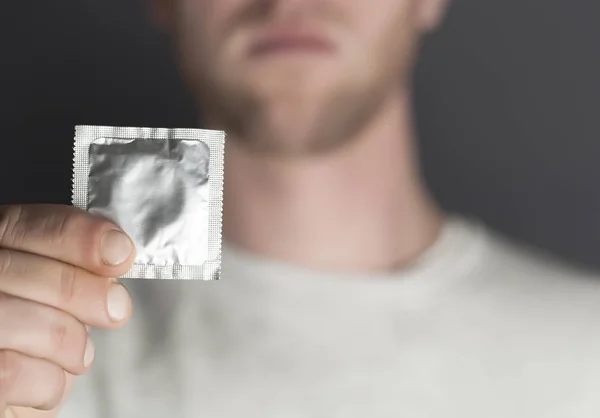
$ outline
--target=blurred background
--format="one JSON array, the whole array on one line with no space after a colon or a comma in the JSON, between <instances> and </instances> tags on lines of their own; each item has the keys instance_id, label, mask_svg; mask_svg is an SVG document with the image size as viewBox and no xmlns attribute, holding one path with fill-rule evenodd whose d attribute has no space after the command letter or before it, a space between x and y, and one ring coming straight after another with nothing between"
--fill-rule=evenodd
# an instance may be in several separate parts
<instances>
[{"instance_id":1,"label":"blurred background","mask_svg":"<svg viewBox=\"0 0 600 418\"><path fill-rule=\"evenodd\" d=\"M422 158L426 177L440 203L449 211L475 215L496 229L518 239L546 249L577 264L600 268L600 116L600 51L598 47L600 2L593 0L456 0L442 29L427 39L416 77L416 96ZM200 124L192 101L178 75L167 39L150 28L141 0L0 0L1 91L0 126L0 203L70 203L73 127L78 124L172 127L196 127Z\"/></svg>"}]
</instances>

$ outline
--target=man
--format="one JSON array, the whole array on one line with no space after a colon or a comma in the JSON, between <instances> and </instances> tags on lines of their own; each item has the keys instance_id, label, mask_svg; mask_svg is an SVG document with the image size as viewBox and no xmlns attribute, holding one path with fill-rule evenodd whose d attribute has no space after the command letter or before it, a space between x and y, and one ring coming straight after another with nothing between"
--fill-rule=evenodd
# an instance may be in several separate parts
<instances>
[{"instance_id":1,"label":"man","mask_svg":"<svg viewBox=\"0 0 600 418\"><path fill-rule=\"evenodd\" d=\"M595 278L499 237L476 222L443 214L429 195L419 173L416 136L412 127L410 75L421 36L437 26L446 5L440 0L154 0L155 20L172 34L178 48L182 71L195 93L209 127L227 130L224 224L225 243L222 280L214 283L151 281L126 281L138 311L128 326L118 331L92 332L95 350L83 324L105 329L121 328L130 317L132 305L123 287L111 280L128 270L133 256L132 245L116 226L71 209L52 206L7 206L0 211L0 290L3 294L0 319L0 395L8 415L20 418L55 417L359 417L597 417L600 413L600 361L600 336L595 323L600 315L600 282Z\"/></svg>"}]
</instances>

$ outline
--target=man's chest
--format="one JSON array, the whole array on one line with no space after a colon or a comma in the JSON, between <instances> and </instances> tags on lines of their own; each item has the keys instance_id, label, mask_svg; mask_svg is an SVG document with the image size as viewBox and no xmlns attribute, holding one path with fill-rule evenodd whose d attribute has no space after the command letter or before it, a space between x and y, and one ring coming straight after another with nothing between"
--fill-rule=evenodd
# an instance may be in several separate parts
<instances>
[{"instance_id":1,"label":"man's chest","mask_svg":"<svg viewBox=\"0 0 600 418\"><path fill-rule=\"evenodd\" d=\"M404 339L396 321L384 321L369 328L359 321L350 327L325 319L311 328L295 330L292 320L261 320L248 312L247 316L232 318L222 317L217 325L208 321L192 329L181 328L160 342L162 347L143 361L114 360L126 342L112 341L106 353L112 352L113 360L110 368L108 398L115 407L110 417L147 418L163 416L224 418L315 417L377 417L408 416L417 418L446 417L596 417L599 412L594 388L600 387L600 375L577 360L561 357L562 352L525 342L502 345L492 344L481 333L447 336L443 333L411 332L408 328Z\"/></svg>"}]
</instances>

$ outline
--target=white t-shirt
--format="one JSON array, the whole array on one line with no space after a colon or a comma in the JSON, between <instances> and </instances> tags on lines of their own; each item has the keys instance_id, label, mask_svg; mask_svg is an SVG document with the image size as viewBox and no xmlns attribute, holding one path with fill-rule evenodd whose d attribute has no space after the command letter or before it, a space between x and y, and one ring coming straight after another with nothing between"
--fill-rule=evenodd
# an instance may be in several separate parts
<instances>
[{"instance_id":1,"label":"white t-shirt","mask_svg":"<svg viewBox=\"0 0 600 418\"><path fill-rule=\"evenodd\" d=\"M600 277L558 262L540 252L512 243L478 223L455 217L450 219L437 243L412 267L393 274L353 275L313 271L264 259L227 246L224 251L222 280L217 282L170 281L126 281L137 307L133 320L124 330L94 333L97 355L93 371L79 380L61 416L67 418L318 418L379 418L384 417L443 418L600 418Z\"/></svg>"}]
</instances>

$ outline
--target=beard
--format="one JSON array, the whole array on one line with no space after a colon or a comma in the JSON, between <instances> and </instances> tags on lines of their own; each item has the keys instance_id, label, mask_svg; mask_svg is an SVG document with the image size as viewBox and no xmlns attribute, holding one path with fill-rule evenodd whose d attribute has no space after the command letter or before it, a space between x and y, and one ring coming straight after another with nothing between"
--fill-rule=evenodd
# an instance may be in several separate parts
<instances>
[{"instance_id":1,"label":"beard","mask_svg":"<svg viewBox=\"0 0 600 418\"><path fill-rule=\"evenodd\" d=\"M243 90L229 89L217 83L203 83L198 87L211 85L200 93L203 119L207 127L226 131L229 139L236 142L248 152L275 156L300 157L333 152L348 145L365 128L385 102L389 92L384 85L380 88L360 88L356 86L343 88L329 94L311 95L299 88L271 97L256 95Z\"/></svg>"}]
</instances>

